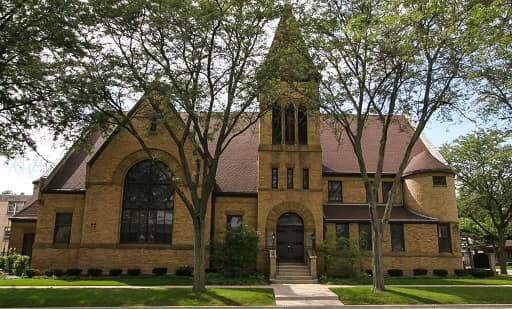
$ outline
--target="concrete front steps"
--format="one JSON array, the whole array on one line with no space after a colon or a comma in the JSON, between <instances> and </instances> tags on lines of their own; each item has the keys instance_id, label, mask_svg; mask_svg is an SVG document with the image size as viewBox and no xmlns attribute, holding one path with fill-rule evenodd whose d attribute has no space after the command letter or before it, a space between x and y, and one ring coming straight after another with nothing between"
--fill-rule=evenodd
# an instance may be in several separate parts
<instances>
[{"instance_id":1,"label":"concrete front steps","mask_svg":"<svg viewBox=\"0 0 512 309\"><path fill-rule=\"evenodd\" d=\"M277 270L276 279L272 280L273 283L282 284L303 284L318 283L318 281L312 278L309 267L303 263L285 262L281 262L277 264Z\"/></svg>"}]
</instances>

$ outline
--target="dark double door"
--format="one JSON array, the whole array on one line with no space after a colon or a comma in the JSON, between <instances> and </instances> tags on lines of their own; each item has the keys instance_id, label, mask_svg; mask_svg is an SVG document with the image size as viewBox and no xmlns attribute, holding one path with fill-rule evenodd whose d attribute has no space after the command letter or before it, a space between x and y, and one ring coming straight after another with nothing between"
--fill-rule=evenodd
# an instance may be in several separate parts
<instances>
[{"instance_id":1,"label":"dark double door","mask_svg":"<svg viewBox=\"0 0 512 309\"><path fill-rule=\"evenodd\" d=\"M291 213L287 213L279 218L277 230L277 256L280 261L295 261L302 262L304 259L304 228L302 220L298 215Z\"/></svg>"}]
</instances>

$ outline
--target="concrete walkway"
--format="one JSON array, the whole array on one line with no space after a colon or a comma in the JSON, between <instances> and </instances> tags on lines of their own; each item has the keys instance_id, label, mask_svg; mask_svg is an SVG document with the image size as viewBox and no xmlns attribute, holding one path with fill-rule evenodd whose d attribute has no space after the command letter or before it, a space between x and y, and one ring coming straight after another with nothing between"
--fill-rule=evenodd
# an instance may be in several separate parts
<instances>
[{"instance_id":1,"label":"concrete walkway","mask_svg":"<svg viewBox=\"0 0 512 309\"><path fill-rule=\"evenodd\" d=\"M291 307L298 307L321 306L324 308L329 307L336 307L344 305L339 300L338 296L330 290L330 286L318 284L272 284L271 286L274 290L276 306Z\"/></svg>"}]
</instances>

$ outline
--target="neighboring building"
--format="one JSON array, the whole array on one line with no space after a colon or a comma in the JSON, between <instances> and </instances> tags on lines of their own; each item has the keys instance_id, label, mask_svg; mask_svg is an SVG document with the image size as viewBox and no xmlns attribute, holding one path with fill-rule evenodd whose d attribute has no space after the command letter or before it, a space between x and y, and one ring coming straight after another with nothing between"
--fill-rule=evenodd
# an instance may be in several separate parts
<instances>
[{"instance_id":1,"label":"neighboring building","mask_svg":"<svg viewBox=\"0 0 512 309\"><path fill-rule=\"evenodd\" d=\"M0 231L2 239L2 245L0 255L5 255L9 246L9 242L11 234L11 225L9 221L9 218L15 215L24 209L27 203L33 196L27 195L1 194L0 197Z\"/></svg>"},{"instance_id":2,"label":"neighboring building","mask_svg":"<svg viewBox=\"0 0 512 309\"><path fill-rule=\"evenodd\" d=\"M103 269L140 267L147 274L155 267L167 267L171 273L180 265L193 265L193 230L190 216L183 202L174 192L172 182L161 175L158 168L169 168L178 178L182 172L176 149L162 128L151 126L153 131L144 138L159 160L150 160L134 138L125 129L119 129L106 139L97 134L90 135L92 151L69 152L46 179L41 180L38 200L23 212L12 219L12 246L20 246L24 234L35 233L32 267L41 270L52 268L99 268ZM216 188L207 213L207 238L213 239L229 226L245 224L259 231L261 252L257 262L257 270L270 273L272 259L269 255L275 248L278 261L314 262L312 247L342 234L360 240L361 250L368 250L369 218L363 183L352 148L344 133L340 141L330 128L328 116L319 116L318 110L307 110L308 99L283 85L283 93L271 112L264 115L257 124L235 139L225 151L219 163ZM409 275L414 268L443 268L451 271L462 267L453 172L422 137L414 148L410 161L403 175L390 222L384 234L384 268L401 268ZM269 56L279 47L298 54L288 59L303 59L302 72L286 75L286 60L280 71L288 80L295 81L300 89L318 94L318 75L304 50L295 49L305 44L288 41L299 36L291 16L286 16L279 24ZM408 139L414 130L405 117L397 116L389 132L383 178L379 186L379 203L386 202L389 190L389 183L398 167ZM375 171L380 130L378 121L374 119L367 126L364 136L364 149L370 173ZM140 129L151 127L141 99L129 114ZM325 269L320 251L311 271L314 278ZM270 104L261 97L260 104Z\"/></svg>"}]
</instances>

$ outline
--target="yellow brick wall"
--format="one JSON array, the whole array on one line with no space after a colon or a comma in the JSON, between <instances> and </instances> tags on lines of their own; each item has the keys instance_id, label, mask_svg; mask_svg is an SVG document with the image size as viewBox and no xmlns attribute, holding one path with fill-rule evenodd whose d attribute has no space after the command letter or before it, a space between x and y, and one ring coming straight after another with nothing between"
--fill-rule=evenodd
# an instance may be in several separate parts
<instances>
[{"instance_id":1,"label":"yellow brick wall","mask_svg":"<svg viewBox=\"0 0 512 309\"><path fill-rule=\"evenodd\" d=\"M366 197L366 193L364 183L362 177L332 176L327 176L322 178L323 197L323 201L326 202L328 201L328 181L342 181L342 197L343 203L349 203L360 204L367 203ZM395 197L394 204L401 204L402 202L401 189L399 185L395 193ZM382 189L382 185L380 185L378 191L378 203L383 203ZM392 182L394 178L383 178L380 182Z\"/></svg>"},{"instance_id":2,"label":"yellow brick wall","mask_svg":"<svg viewBox=\"0 0 512 309\"><path fill-rule=\"evenodd\" d=\"M25 222L15 221L11 223L11 235L9 243L9 248L14 248L18 253L22 253L24 234L34 234L36 230L36 222Z\"/></svg>"}]
</instances>

